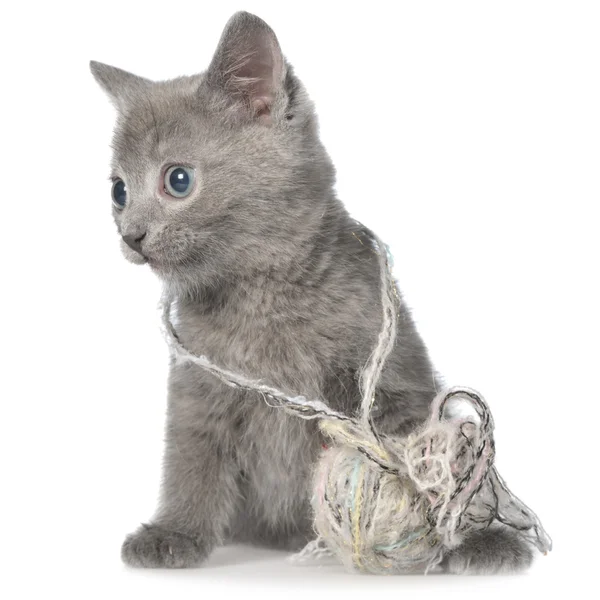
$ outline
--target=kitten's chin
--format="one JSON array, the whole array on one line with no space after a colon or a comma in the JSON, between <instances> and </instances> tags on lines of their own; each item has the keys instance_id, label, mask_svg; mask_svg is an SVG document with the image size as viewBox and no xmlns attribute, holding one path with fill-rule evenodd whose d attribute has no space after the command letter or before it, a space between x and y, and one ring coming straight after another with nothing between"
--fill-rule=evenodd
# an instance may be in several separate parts
<instances>
[{"instance_id":1,"label":"kitten's chin","mask_svg":"<svg viewBox=\"0 0 600 600\"><path fill-rule=\"evenodd\" d=\"M148 259L144 256L133 250L126 245L127 244L121 243L121 249L123 254L127 261L131 262L131 263L140 265L148 263Z\"/></svg>"},{"instance_id":2,"label":"kitten's chin","mask_svg":"<svg viewBox=\"0 0 600 600\"><path fill-rule=\"evenodd\" d=\"M138 255L136 256L127 257L128 260L134 264L140 265L145 264L149 262L147 258L143 256L136 253Z\"/></svg>"}]
</instances>

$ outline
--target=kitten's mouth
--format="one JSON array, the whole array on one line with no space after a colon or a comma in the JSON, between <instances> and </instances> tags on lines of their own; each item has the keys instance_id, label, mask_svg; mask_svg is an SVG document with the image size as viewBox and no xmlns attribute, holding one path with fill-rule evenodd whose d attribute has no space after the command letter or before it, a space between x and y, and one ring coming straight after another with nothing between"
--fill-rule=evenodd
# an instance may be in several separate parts
<instances>
[{"instance_id":1,"label":"kitten's mouth","mask_svg":"<svg viewBox=\"0 0 600 600\"><path fill-rule=\"evenodd\" d=\"M152 268L158 268L159 266L159 262L155 259L147 255L142 255L142 264L146 264L150 266Z\"/></svg>"},{"instance_id":2,"label":"kitten's mouth","mask_svg":"<svg viewBox=\"0 0 600 600\"><path fill-rule=\"evenodd\" d=\"M140 264L152 264L156 262L147 255L142 253L138 253L140 254Z\"/></svg>"}]
</instances>

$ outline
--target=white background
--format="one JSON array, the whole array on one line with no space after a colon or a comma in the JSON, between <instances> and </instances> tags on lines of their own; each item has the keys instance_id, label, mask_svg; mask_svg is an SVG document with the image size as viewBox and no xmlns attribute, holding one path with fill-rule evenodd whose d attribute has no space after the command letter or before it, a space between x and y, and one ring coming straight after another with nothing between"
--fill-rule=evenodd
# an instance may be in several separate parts
<instances>
[{"instance_id":1,"label":"white background","mask_svg":"<svg viewBox=\"0 0 600 600\"><path fill-rule=\"evenodd\" d=\"M0 545L3 598L201 597L227 590L247 596L341 597L413 594L420 597L541 597L568 591L578 598L594 595L591 577L597 562L598 315L598 223L600 139L600 20L597 2L322 2L135 2L104 0L100 2L22 2L3 7L0 61L2 65L1 349L2 539ZM120 565L119 550L123 536L152 515L159 482L167 354L157 326L158 283L147 268L130 265L120 256L107 183L112 108L88 72L89 59L104 61L158 80L205 69L227 17L240 8L256 12L273 26L287 55L318 106L323 137L338 169L338 192L351 212L391 244L396 274L436 364L449 383L478 387L492 405L497 427L498 467L514 491L539 513L556 546L523 576L466 578L441 576L382 578L349 575L334 567L294 567L280 553L240 548L222 550L202 569L183 572L135 571Z\"/></svg>"}]
</instances>

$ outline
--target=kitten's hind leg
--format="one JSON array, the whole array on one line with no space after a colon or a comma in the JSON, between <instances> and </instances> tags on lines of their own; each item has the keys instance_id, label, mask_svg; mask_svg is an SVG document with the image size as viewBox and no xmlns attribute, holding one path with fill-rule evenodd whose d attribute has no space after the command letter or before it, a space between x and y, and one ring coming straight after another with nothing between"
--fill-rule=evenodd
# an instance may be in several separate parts
<instances>
[{"instance_id":1,"label":"kitten's hind leg","mask_svg":"<svg viewBox=\"0 0 600 600\"><path fill-rule=\"evenodd\" d=\"M300 551L305 545L316 537L313 522L312 515L308 501L297 505L287 518L273 519L273 515L269 514L269 518L256 518L257 511L246 504L239 512L236 517L235 525L232 531L231 542L240 543L280 550L295 552ZM268 513L273 510L271 505L263 507ZM310 482L306 482L307 487Z\"/></svg>"},{"instance_id":2,"label":"kitten's hind leg","mask_svg":"<svg viewBox=\"0 0 600 600\"><path fill-rule=\"evenodd\" d=\"M293 552L297 552L303 549L307 544L317 536L311 526L300 529L294 529L283 526L279 528L275 528L271 525L264 523L259 523L252 531L239 533L231 541L251 544L255 546L264 547Z\"/></svg>"},{"instance_id":3,"label":"kitten's hind leg","mask_svg":"<svg viewBox=\"0 0 600 600\"><path fill-rule=\"evenodd\" d=\"M471 533L461 544L446 555L441 566L445 572L454 574L485 575L502 573L506 574L515 573L525 570L531 565L533 558L533 549L530 543L517 530L504 526L496 526Z\"/></svg>"}]
</instances>

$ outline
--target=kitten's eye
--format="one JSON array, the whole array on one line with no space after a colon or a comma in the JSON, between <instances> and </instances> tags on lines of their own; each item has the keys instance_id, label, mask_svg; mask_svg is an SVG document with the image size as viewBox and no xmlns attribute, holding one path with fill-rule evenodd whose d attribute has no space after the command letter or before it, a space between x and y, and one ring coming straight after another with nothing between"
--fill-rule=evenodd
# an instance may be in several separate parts
<instances>
[{"instance_id":1,"label":"kitten's eye","mask_svg":"<svg viewBox=\"0 0 600 600\"><path fill-rule=\"evenodd\" d=\"M127 195L127 191L125 183L120 179L115 179L113 183L112 190L112 197L113 203L119 210L123 209L126 203Z\"/></svg>"},{"instance_id":2,"label":"kitten's eye","mask_svg":"<svg viewBox=\"0 0 600 600\"><path fill-rule=\"evenodd\" d=\"M177 198L182 198L188 196L192 190L194 181L194 172L192 168L176 165L167 169L164 179L165 191L170 195Z\"/></svg>"}]
</instances>

